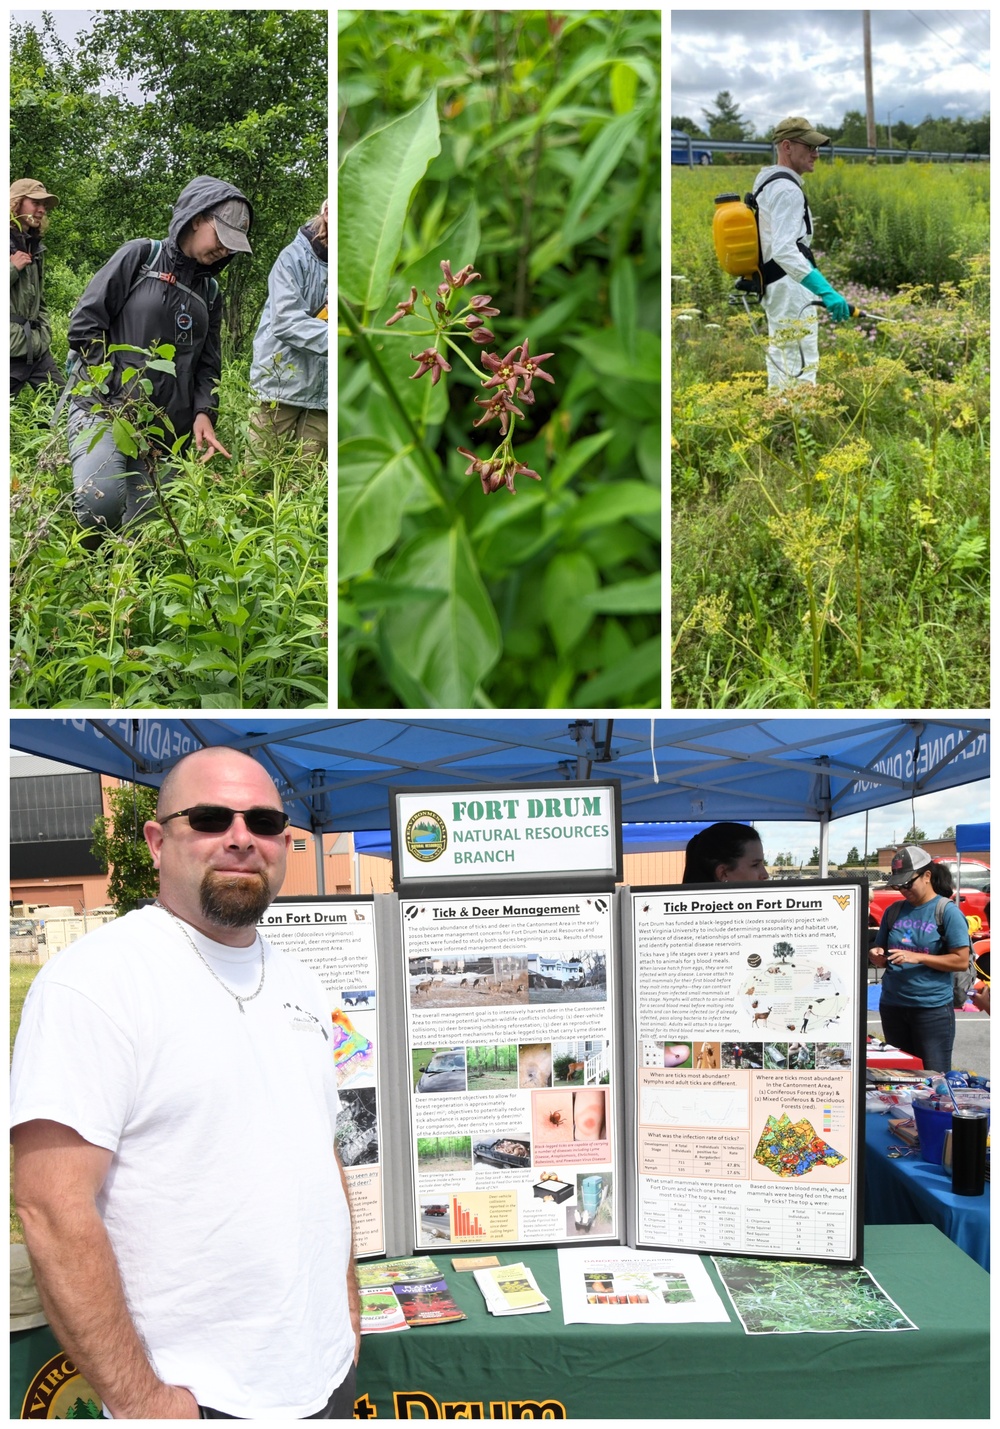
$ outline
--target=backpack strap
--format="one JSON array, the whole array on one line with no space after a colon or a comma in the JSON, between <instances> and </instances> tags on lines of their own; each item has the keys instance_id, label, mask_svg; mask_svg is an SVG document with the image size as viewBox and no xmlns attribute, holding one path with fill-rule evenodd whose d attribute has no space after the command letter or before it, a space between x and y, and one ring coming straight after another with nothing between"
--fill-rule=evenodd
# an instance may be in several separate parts
<instances>
[{"instance_id":1,"label":"backpack strap","mask_svg":"<svg viewBox=\"0 0 1000 1429\"><path fill-rule=\"evenodd\" d=\"M799 188L803 198L806 235L810 239L813 232L811 216L807 198L804 191L790 173L780 172L770 176L761 183L759 187L746 196L746 201L757 219L760 264L765 288L772 283L786 276L785 271L775 260L771 259L764 262L759 236L758 195L771 183L782 180L793 183ZM815 267L815 259L811 248L803 239L796 240L796 245L805 258Z\"/></svg>"},{"instance_id":2,"label":"backpack strap","mask_svg":"<svg viewBox=\"0 0 1000 1429\"><path fill-rule=\"evenodd\" d=\"M142 265L138 274L129 291L128 297L141 282L148 278L156 279L172 285L196 298L210 314L213 309L219 294L219 285L214 277L209 277L208 292L208 299L200 292L179 281L173 272L160 271L158 267L163 245L161 239L147 240L150 244L150 251Z\"/></svg>"}]
</instances>

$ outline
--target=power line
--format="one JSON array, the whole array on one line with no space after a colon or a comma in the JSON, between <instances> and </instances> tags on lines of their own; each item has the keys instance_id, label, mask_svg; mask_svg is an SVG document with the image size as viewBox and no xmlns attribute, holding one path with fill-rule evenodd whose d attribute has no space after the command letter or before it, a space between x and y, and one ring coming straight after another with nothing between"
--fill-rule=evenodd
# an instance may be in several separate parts
<instances>
[{"instance_id":1,"label":"power line","mask_svg":"<svg viewBox=\"0 0 1000 1429\"><path fill-rule=\"evenodd\" d=\"M985 52L989 47L990 28L989 23L989 12L971 12L957 11L953 12L935 11L947 24L949 20L957 27L972 49ZM959 14L965 14L973 17L970 21L970 25L978 24L982 27L984 34L982 38L976 36L972 29L968 27L956 18Z\"/></svg>"},{"instance_id":2,"label":"power line","mask_svg":"<svg viewBox=\"0 0 1000 1429\"><path fill-rule=\"evenodd\" d=\"M917 12L909 11L908 13L933 35L943 43L956 52L963 60L963 61L972 65L983 73L988 75L990 72L974 61L966 56L954 45L950 41L946 39L924 21Z\"/></svg>"}]
</instances>

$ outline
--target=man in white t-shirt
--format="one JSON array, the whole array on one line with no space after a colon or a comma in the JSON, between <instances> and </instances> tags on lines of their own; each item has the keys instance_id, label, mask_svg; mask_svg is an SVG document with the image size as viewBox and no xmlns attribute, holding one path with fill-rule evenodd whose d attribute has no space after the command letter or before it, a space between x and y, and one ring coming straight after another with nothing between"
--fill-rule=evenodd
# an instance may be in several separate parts
<instances>
[{"instance_id":1,"label":"man in white t-shirt","mask_svg":"<svg viewBox=\"0 0 1000 1429\"><path fill-rule=\"evenodd\" d=\"M14 1190L41 1298L57 1341L103 1399L105 1416L122 1418L352 1418L359 1321L346 1184L333 1144L338 1104L327 1000L316 976L299 961L264 942L255 926L282 885L290 836L277 788L258 763L242 753L216 746L185 757L167 774L145 835L161 878L158 904L128 914L67 948L40 970L26 999L12 1067Z\"/></svg>"}]
</instances>

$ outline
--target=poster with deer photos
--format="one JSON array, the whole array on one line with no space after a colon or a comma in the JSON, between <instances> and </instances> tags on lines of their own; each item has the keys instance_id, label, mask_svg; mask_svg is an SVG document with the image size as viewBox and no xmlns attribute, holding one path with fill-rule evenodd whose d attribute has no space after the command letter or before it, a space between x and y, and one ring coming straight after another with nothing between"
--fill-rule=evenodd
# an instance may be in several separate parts
<instances>
[{"instance_id":1,"label":"poster with deer photos","mask_svg":"<svg viewBox=\"0 0 1000 1429\"><path fill-rule=\"evenodd\" d=\"M631 889L631 963L636 1054L634 1110L634 1220L636 1245L700 1251L852 1262L860 1259L866 1003L863 994L867 954L865 890L860 881L811 881Z\"/></svg>"},{"instance_id":2,"label":"poster with deer photos","mask_svg":"<svg viewBox=\"0 0 1000 1429\"><path fill-rule=\"evenodd\" d=\"M613 894L548 891L528 896L490 893L477 898L399 898L399 908L407 997L415 1249L592 1242L618 1238L618 1198L613 1159L617 1146L612 1076L614 1009L612 962Z\"/></svg>"},{"instance_id":3,"label":"poster with deer photos","mask_svg":"<svg viewBox=\"0 0 1000 1429\"><path fill-rule=\"evenodd\" d=\"M259 925L262 935L274 946L296 956L317 975L328 996L330 1023L324 1028L334 1060L340 1104L336 1136L337 1151L344 1167L351 1209L355 1254L362 1257L386 1253L384 1205L382 1136L380 1124L378 1075L377 956L374 904L371 898L333 896L318 898L278 898L271 905Z\"/></svg>"}]
</instances>

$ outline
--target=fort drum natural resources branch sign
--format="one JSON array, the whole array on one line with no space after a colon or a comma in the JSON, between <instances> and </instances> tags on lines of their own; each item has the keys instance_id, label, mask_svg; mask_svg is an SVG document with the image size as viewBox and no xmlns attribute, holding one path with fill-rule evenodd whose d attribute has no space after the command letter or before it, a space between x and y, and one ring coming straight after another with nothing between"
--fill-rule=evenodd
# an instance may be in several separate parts
<instances>
[{"instance_id":1,"label":"fort drum natural resources branch sign","mask_svg":"<svg viewBox=\"0 0 1000 1429\"><path fill-rule=\"evenodd\" d=\"M623 875L619 782L614 781L519 785L509 788L395 788L390 791L394 888L400 892L439 889L457 893L482 889L485 882L496 888L527 888L555 878L563 890L576 886L611 890Z\"/></svg>"}]
</instances>

